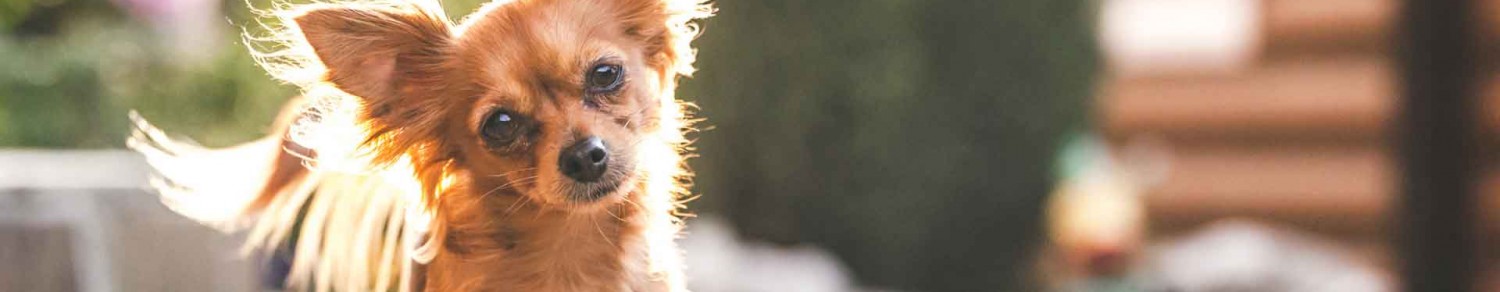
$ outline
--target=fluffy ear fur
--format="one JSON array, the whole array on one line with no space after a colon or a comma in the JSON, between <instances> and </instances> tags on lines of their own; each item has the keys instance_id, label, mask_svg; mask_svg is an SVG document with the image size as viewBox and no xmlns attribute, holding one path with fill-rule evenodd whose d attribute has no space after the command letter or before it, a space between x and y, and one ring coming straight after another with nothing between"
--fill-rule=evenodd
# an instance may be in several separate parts
<instances>
[{"instance_id":1,"label":"fluffy ear fur","mask_svg":"<svg viewBox=\"0 0 1500 292\"><path fill-rule=\"evenodd\" d=\"M359 118L369 129L365 146L380 145L374 148L374 162L381 163L391 162L405 155L414 160L432 160L431 153L409 153L409 151L441 151L434 145L420 145L437 142L428 140L444 119L439 101L422 93L431 93L431 89L442 87L443 77L448 70L443 69L452 40L451 25L436 7L423 7L417 4L367 5L340 4L336 5L315 5L292 18L316 56L327 68L323 79L342 91L358 97L362 104ZM422 163L413 163L421 170L430 168Z\"/></svg>"},{"instance_id":2,"label":"fluffy ear fur","mask_svg":"<svg viewBox=\"0 0 1500 292\"><path fill-rule=\"evenodd\" d=\"M699 28L692 20L706 18L713 15L714 10L711 6L704 4L705 0L616 0L622 7L623 20L627 25L626 33L644 43L649 57L648 64L658 69L670 78L680 75L689 75L693 72L694 52L689 43L699 34Z\"/></svg>"},{"instance_id":3,"label":"fluffy ear fur","mask_svg":"<svg viewBox=\"0 0 1500 292\"><path fill-rule=\"evenodd\" d=\"M425 73L432 73L441 62L442 52L451 36L447 22L438 15L432 15L414 7L408 10L402 8L330 6L307 9L293 19L317 56L327 68L326 80L345 92L361 97L368 103L379 106L399 100L403 90L412 85Z\"/></svg>"},{"instance_id":4,"label":"fluffy ear fur","mask_svg":"<svg viewBox=\"0 0 1500 292\"><path fill-rule=\"evenodd\" d=\"M323 79L337 88L358 98L362 104L357 118L368 130L363 146L373 151L372 163L383 164L407 158L422 186L424 202L430 204L437 192L444 174L450 164L441 155L446 151L442 141L433 139L446 119L441 99L430 95L434 89L442 88L448 70L444 69L452 41L451 25L434 2L428 8L419 1L411 3L389 4L345 4L311 5L291 18L314 53L326 68Z\"/></svg>"}]
</instances>

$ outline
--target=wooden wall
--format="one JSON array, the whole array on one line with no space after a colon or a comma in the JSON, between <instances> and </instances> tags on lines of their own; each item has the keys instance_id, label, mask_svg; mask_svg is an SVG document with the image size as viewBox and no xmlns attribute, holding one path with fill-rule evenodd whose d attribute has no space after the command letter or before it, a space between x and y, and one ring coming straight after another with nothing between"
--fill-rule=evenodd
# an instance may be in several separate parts
<instances>
[{"instance_id":1,"label":"wooden wall","mask_svg":"<svg viewBox=\"0 0 1500 292\"><path fill-rule=\"evenodd\" d=\"M1146 202L1153 232L1171 233L1224 217L1247 217L1290 224L1301 228L1377 246L1375 254L1384 254L1392 230L1399 176L1391 153L1399 84L1390 44L1400 2L1393 0L1203 0L1171 12L1148 13L1136 5L1168 10L1187 1L1120 0L1104 2L1100 31L1108 69L1095 101L1097 127L1117 146L1141 140L1158 141L1168 149L1170 170L1163 181L1147 190ZM1491 162L1481 188L1481 252L1495 258L1500 239L1500 163ZM1486 146L1499 152L1500 130L1500 74L1495 74L1479 109ZM1500 17L1485 16L1483 42L1500 45ZM1217 17L1165 22L1160 18L1171 13L1209 15ZM1483 15L1500 15L1500 1L1485 1ZM1150 31L1119 32L1110 27L1139 27Z\"/></svg>"}]
</instances>

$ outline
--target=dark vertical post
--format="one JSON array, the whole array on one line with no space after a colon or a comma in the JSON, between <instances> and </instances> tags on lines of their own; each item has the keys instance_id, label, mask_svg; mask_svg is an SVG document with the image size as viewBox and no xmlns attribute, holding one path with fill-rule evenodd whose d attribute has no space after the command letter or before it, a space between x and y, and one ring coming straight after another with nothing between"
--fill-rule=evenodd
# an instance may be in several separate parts
<instances>
[{"instance_id":1,"label":"dark vertical post","mask_svg":"<svg viewBox=\"0 0 1500 292\"><path fill-rule=\"evenodd\" d=\"M1399 158L1402 174L1399 250L1405 291L1472 291L1474 287L1474 202L1479 162L1476 133L1477 83L1480 64L1476 54L1476 28L1473 2L1468 0L1406 0L1403 7L1397 51L1403 85L1398 135Z\"/></svg>"}]
</instances>

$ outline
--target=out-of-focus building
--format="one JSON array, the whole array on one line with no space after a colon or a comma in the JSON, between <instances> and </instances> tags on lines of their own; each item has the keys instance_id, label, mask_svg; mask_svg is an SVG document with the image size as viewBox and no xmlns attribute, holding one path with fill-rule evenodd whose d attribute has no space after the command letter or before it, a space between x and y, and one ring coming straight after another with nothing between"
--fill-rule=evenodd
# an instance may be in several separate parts
<instances>
[{"instance_id":1,"label":"out-of-focus building","mask_svg":"<svg viewBox=\"0 0 1500 292\"><path fill-rule=\"evenodd\" d=\"M1306 231L1331 239L1366 263L1388 271L1394 268L1392 240L1400 176L1393 159L1393 139L1400 87L1391 46L1400 4L1397 0L1103 0L1098 31L1107 66L1095 101L1096 126L1116 150L1144 140L1165 150L1166 173L1160 182L1145 189L1142 199L1152 238L1168 238L1226 218L1245 218ZM1490 161L1479 197L1480 255L1489 280L1500 277L1500 189L1500 165ZM1500 134L1500 78L1483 98L1483 141L1493 144ZM1492 45L1500 32L1500 14L1483 13L1482 35L1474 36ZM1487 11L1500 11L1500 1L1480 1Z\"/></svg>"}]
</instances>

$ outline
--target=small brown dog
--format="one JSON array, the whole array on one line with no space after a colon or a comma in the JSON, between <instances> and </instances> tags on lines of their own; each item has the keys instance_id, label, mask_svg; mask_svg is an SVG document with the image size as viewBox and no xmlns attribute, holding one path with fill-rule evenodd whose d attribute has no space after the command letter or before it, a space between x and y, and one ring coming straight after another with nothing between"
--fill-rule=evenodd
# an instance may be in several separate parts
<instances>
[{"instance_id":1,"label":"small brown dog","mask_svg":"<svg viewBox=\"0 0 1500 292\"><path fill-rule=\"evenodd\" d=\"M228 228L250 228L250 248L287 248L295 254L288 282L293 288L323 291L457 290L532 291L685 291L680 252L673 241L680 231L679 211L687 174L682 163L686 151L684 106L674 98L677 76L691 73L694 52L689 45L698 32L693 22L714 12L703 0L503 0L488 4L456 26L451 24L435 3L342 2L327 4L285 5L274 10L283 24L269 26L275 34L247 41L275 44L271 50L255 50L261 63L275 76L302 87L307 93L284 112L275 134L259 141L225 149L210 150L177 143L136 116L139 129L128 144L144 154L159 174L156 184L169 208L192 218Z\"/></svg>"}]
</instances>

